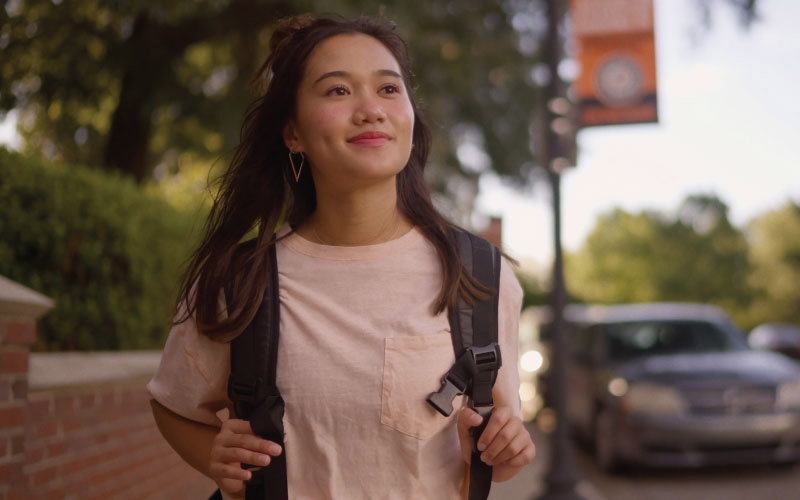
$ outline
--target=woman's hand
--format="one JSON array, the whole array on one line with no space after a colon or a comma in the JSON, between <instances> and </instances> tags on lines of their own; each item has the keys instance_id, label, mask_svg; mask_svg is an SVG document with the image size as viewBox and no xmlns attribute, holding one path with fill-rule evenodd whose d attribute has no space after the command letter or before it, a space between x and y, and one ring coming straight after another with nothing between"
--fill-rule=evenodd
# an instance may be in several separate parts
<instances>
[{"instance_id":1,"label":"woman's hand","mask_svg":"<svg viewBox=\"0 0 800 500\"><path fill-rule=\"evenodd\" d=\"M521 420L513 414L511 407L507 406L496 406L478 442L478 449L482 451L481 458L487 464L493 466L492 481L497 482L505 481L513 477L524 467L532 462L535 452L535 448L528 432L524 427ZM457 423L458 433L463 458L467 464L471 462L473 443L473 439L469 432L469 428L481 425L482 419L475 411L464 407L459 414Z\"/></svg>"},{"instance_id":2,"label":"woman's hand","mask_svg":"<svg viewBox=\"0 0 800 500\"><path fill-rule=\"evenodd\" d=\"M237 497L244 498L245 486L244 481L250 479L251 472L241 468L242 463L263 467L269 465L272 456L279 456L282 451L280 445L271 441L260 438L253 433L248 421L237 419L230 419L224 422L219 432L214 439L211 450L209 472L219 487L221 491L231 497Z\"/></svg>"}]
</instances>

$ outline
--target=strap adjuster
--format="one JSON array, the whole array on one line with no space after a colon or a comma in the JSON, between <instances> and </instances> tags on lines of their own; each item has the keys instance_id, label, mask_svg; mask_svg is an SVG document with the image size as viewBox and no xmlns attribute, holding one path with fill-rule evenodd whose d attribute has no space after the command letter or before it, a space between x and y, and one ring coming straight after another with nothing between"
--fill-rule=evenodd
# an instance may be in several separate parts
<instances>
[{"instance_id":1,"label":"strap adjuster","mask_svg":"<svg viewBox=\"0 0 800 500\"><path fill-rule=\"evenodd\" d=\"M246 383L242 383L237 381L231 380L229 384L229 396L235 396L234 401L238 400L246 402L251 404L255 402L256 388L254 384Z\"/></svg>"},{"instance_id":2,"label":"strap adjuster","mask_svg":"<svg viewBox=\"0 0 800 500\"><path fill-rule=\"evenodd\" d=\"M236 382L231 382L231 392L236 395L243 399L247 400L254 399L255 391L254 387L250 384L243 384Z\"/></svg>"},{"instance_id":3,"label":"strap adjuster","mask_svg":"<svg viewBox=\"0 0 800 500\"><path fill-rule=\"evenodd\" d=\"M234 404L234 409L237 418L244 419L248 419L250 414L254 409L261 384L260 378L254 382L246 381L236 377L232 374L229 378L227 391L229 398Z\"/></svg>"},{"instance_id":4,"label":"strap adjuster","mask_svg":"<svg viewBox=\"0 0 800 500\"><path fill-rule=\"evenodd\" d=\"M493 408L492 388L502 362L499 344L494 342L486 346L476 347L474 346L468 351L472 357L472 362L469 367L471 371L472 378L471 383L470 402L471 408Z\"/></svg>"},{"instance_id":5,"label":"strap adjuster","mask_svg":"<svg viewBox=\"0 0 800 500\"><path fill-rule=\"evenodd\" d=\"M483 371L498 370L502 364L499 346L497 343L492 343L488 345L480 347L472 346L467 349L473 359L473 365L476 371Z\"/></svg>"}]
</instances>

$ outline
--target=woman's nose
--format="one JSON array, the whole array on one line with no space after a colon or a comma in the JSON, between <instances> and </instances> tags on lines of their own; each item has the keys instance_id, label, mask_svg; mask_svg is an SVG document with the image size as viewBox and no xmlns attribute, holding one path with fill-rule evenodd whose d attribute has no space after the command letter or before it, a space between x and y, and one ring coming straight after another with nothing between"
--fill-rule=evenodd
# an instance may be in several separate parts
<instances>
[{"instance_id":1,"label":"woman's nose","mask_svg":"<svg viewBox=\"0 0 800 500\"><path fill-rule=\"evenodd\" d=\"M367 123L382 122L386 119L386 114L381 105L375 99L365 98L360 100L360 103L353 115L353 121L357 124Z\"/></svg>"}]
</instances>

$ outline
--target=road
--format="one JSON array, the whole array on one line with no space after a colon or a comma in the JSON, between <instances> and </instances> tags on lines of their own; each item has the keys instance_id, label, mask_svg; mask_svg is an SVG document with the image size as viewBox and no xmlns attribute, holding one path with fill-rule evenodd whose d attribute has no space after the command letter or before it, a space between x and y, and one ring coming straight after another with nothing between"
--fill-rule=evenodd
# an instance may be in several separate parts
<instances>
[{"instance_id":1,"label":"road","mask_svg":"<svg viewBox=\"0 0 800 500\"><path fill-rule=\"evenodd\" d=\"M596 468L587 450L577 449L576 454L577 467L586 481L582 486L582 493L589 500L791 500L800 499L800 464L777 466L747 466L682 470L668 470L638 469L623 475L608 476L602 473ZM532 500L542 493L544 488L543 480L549 453L547 437L531 424L529 430L537 447L537 455L533 463L508 482L493 484L490 500Z\"/></svg>"},{"instance_id":2,"label":"road","mask_svg":"<svg viewBox=\"0 0 800 500\"><path fill-rule=\"evenodd\" d=\"M608 476L597 470L587 452L578 452L579 466L584 475L607 500L787 500L800 499L800 464L779 466L748 466L726 467L684 470L638 470L622 476Z\"/></svg>"}]
</instances>

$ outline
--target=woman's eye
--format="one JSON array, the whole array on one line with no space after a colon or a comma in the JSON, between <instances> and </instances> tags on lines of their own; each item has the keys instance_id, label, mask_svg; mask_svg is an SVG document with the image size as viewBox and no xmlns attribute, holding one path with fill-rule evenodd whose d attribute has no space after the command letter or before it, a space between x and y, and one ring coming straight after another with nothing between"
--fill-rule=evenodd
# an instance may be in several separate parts
<instances>
[{"instance_id":1,"label":"woman's eye","mask_svg":"<svg viewBox=\"0 0 800 500\"><path fill-rule=\"evenodd\" d=\"M400 92L400 90L399 86L392 84L383 87L381 90L388 94L396 94Z\"/></svg>"},{"instance_id":2,"label":"woman's eye","mask_svg":"<svg viewBox=\"0 0 800 500\"><path fill-rule=\"evenodd\" d=\"M343 96L347 94L348 93L347 89L343 86L338 86L329 90L326 94L327 95Z\"/></svg>"}]
</instances>

